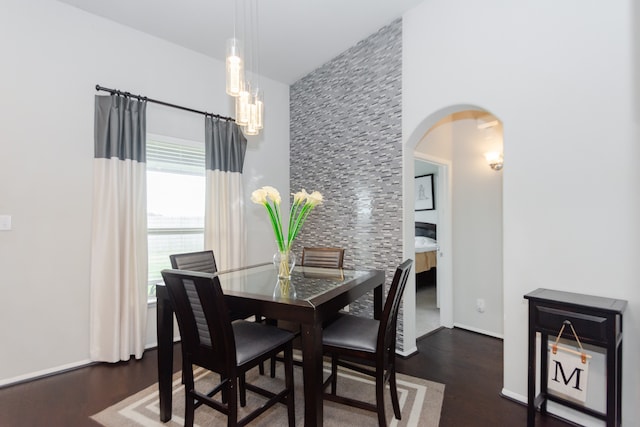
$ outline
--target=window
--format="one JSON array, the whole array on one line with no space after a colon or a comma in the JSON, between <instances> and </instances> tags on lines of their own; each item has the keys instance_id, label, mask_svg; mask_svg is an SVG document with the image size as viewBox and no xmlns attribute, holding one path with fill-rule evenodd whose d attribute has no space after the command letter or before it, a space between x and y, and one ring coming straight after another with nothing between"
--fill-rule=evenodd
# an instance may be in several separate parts
<instances>
[{"instance_id":1,"label":"window","mask_svg":"<svg viewBox=\"0 0 640 427\"><path fill-rule=\"evenodd\" d=\"M147 203L148 225L148 298L155 297L155 284L162 280L160 270L171 267L169 258L170 254L204 250L205 175L205 156L203 143L175 139L166 137L148 136L147 141Z\"/></svg>"}]
</instances>

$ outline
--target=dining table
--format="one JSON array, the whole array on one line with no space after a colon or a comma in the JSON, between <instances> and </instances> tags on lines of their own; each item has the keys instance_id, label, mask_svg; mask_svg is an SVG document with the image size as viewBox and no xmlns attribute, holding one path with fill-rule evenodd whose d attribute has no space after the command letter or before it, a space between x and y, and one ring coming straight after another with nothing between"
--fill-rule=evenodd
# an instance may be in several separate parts
<instances>
[{"instance_id":1,"label":"dining table","mask_svg":"<svg viewBox=\"0 0 640 427\"><path fill-rule=\"evenodd\" d=\"M339 311L357 299L372 291L374 296L373 315L379 320L382 311L383 291L385 280L385 270L371 269L337 269L296 266L288 281L279 280L276 270L271 262L252 266L213 273L218 277L225 296L225 300L230 311L250 313L265 318L285 321L300 325L300 337L303 373L304 407L304 426L323 426L323 362L322 339L323 323L330 321ZM158 375L159 392L160 420L165 423L171 419L174 329L174 317L167 290L163 283L158 283L156 287L157 303Z\"/></svg>"}]
</instances>

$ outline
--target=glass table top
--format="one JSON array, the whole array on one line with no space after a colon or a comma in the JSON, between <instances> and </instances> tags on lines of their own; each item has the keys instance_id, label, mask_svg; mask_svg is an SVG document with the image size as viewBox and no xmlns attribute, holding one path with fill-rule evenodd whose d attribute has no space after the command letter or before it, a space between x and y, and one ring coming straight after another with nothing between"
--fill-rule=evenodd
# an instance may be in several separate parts
<instances>
[{"instance_id":1,"label":"glass table top","mask_svg":"<svg viewBox=\"0 0 640 427\"><path fill-rule=\"evenodd\" d=\"M277 271L272 264L266 264L243 269L217 273L224 293L228 295L251 296L255 298L272 300L289 299L294 299L298 301L310 301L355 279L371 275L371 271L308 267L296 266L292 273L289 285L293 288L294 292L290 292L286 295L281 291L281 287L286 285L278 282Z\"/></svg>"}]
</instances>

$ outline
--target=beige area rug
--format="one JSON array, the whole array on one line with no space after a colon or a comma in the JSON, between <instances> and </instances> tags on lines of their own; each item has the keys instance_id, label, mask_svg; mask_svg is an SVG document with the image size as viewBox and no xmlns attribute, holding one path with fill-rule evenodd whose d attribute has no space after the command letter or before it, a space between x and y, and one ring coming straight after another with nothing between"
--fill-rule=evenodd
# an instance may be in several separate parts
<instances>
[{"instance_id":1,"label":"beige area rug","mask_svg":"<svg viewBox=\"0 0 640 427\"><path fill-rule=\"evenodd\" d=\"M174 375L173 388L173 404L172 419L166 423L160 422L157 383L90 417L106 427L163 426L172 427L184 425L184 394L179 373ZM389 426L406 426L437 427L439 423L445 385L418 378L397 374L397 379L402 418L400 422L394 418L389 390L385 393L386 412ZM377 426L377 414L328 401L324 401L324 426ZM338 394L375 402L375 386L369 377L347 370L339 371L338 386ZM287 413L285 405L277 404L252 422L249 426L287 426ZM195 422L197 426L217 426L226 425L226 416L204 405L195 410ZM279 390L283 387L282 372L282 365L278 364L277 378L271 379L268 375L260 376L256 368L247 374L247 382L252 382L268 389ZM304 426L304 407L301 368L296 366L294 370L295 386L296 426ZM196 385L199 390L206 391L213 387L206 387L219 377L199 368L196 372ZM260 406L265 399L247 390L247 406L241 412ZM325 379L329 372L325 366Z\"/></svg>"}]
</instances>

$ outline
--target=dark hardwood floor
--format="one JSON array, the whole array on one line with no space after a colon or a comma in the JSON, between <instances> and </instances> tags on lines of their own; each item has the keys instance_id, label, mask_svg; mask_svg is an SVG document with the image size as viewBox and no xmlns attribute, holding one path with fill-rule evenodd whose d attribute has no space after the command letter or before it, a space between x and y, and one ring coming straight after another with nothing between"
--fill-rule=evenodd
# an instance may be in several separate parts
<instances>
[{"instance_id":1,"label":"dark hardwood floor","mask_svg":"<svg viewBox=\"0 0 640 427\"><path fill-rule=\"evenodd\" d=\"M403 373L445 384L444 402L441 414L440 427L503 426L526 426L526 406L500 396L503 385L503 345L502 340L456 328L452 329L443 328L418 340L418 353L406 359L397 360L397 371ZM536 427L564 427L573 425L550 416L544 417L537 415L536 420Z\"/></svg>"},{"instance_id":2,"label":"dark hardwood floor","mask_svg":"<svg viewBox=\"0 0 640 427\"><path fill-rule=\"evenodd\" d=\"M502 386L502 341L497 339L458 329L442 329L418 341L418 353L406 359L398 359L398 371L446 384L440 427L495 426L526 426L526 407L499 396ZM156 350L148 350L142 360L108 364L99 364L0 389L0 427L57 427L98 426L89 416L156 382ZM536 416L536 427L561 427L570 425L554 418ZM178 344L174 348L174 371L180 370L180 348Z\"/></svg>"}]
</instances>

